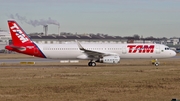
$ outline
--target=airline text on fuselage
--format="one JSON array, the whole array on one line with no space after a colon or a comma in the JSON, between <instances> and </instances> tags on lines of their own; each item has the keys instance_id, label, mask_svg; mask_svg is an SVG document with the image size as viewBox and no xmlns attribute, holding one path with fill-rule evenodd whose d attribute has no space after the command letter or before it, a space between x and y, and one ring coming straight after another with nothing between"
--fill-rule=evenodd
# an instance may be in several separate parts
<instances>
[{"instance_id":1,"label":"airline text on fuselage","mask_svg":"<svg viewBox=\"0 0 180 101\"><path fill-rule=\"evenodd\" d=\"M129 48L129 51L127 52L132 53L153 53L154 51L154 47L156 46L152 45L130 45L126 46Z\"/></svg>"}]
</instances>

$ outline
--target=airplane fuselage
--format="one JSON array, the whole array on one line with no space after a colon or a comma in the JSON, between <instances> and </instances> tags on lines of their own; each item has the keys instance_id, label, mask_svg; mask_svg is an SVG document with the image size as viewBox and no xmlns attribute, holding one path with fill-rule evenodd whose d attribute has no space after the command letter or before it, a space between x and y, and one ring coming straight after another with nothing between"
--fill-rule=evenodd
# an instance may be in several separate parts
<instances>
[{"instance_id":1,"label":"airplane fuselage","mask_svg":"<svg viewBox=\"0 0 180 101\"><path fill-rule=\"evenodd\" d=\"M171 50L166 50L166 46L165 45L157 44L110 44L112 43L107 44L103 43L99 44L95 43L85 43L87 44L82 44L83 47L88 50L91 50L99 52L112 53L116 53L114 54L120 56L121 60L123 58L166 58L174 56L174 53L170 51L173 51ZM43 58L60 59L67 59L71 60L76 59L91 59L90 57L86 57L86 53L80 50L76 43L72 44L73 43L61 44L39 44L35 43L36 45L39 49L35 48L37 47L25 45L24 47L27 49L23 50L18 52L22 52L26 54L33 55L38 57L42 57L39 52L40 52L43 54ZM41 50L39 51L36 50Z\"/></svg>"}]
</instances>

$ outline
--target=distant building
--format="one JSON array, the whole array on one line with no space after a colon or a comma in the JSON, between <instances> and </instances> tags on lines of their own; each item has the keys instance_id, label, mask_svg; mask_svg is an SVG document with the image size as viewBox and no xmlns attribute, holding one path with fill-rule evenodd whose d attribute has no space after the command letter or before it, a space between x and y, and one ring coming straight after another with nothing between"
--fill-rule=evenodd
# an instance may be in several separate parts
<instances>
[{"instance_id":1,"label":"distant building","mask_svg":"<svg viewBox=\"0 0 180 101\"><path fill-rule=\"evenodd\" d=\"M0 50L4 49L4 48L8 43L9 45L9 40L11 40L11 36L9 32L5 30L0 30Z\"/></svg>"},{"instance_id":2,"label":"distant building","mask_svg":"<svg viewBox=\"0 0 180 101\"><path fill-rule=\"evenodd\" d=\"M123 43L127 43L127 39L122 38L118 36L110 36L94 35L67 35L69 36L63 35L59 36L53 35L49 35L51 36L30 36L31 39L37 43L45 43L43 44L50 43L58 43L71 42L75 42L75 40L79 40L78 41L86 43L86 42L90 42L103 43L112 42L110 43L114 42Z\"/></svg>"},{"instance_id":3,"label":"distant building","mask_svg":"<svg viewBox=\"0 0 180 101\"><path fill-rule=\"evenodd\" d=\"M166 44L169 45L179 45L180 43L179 38L171 38L169 39L168 39Z\"/></svg>"},{"instance_id":4,"label":"distant building","mask_svg":"<svg viewBox=\"0 0 180 101\"><path fill-rule=\"evenodd\" d=\"M47 44L51 44L68 43L75 43L75 40L77 40L82 43L153 43L164 44L170 46L177 45L175 46L180 47L180 44L179 38L169 38L171 39L163 38L157 38L151 37L143 38L131 36L126 37L116 36L110 36L106 34L99 34L101 33L95 34L76 34L62 32L61 35L53 34L47 34L47 31L45 36L43 33L34 33L28 34L31 39L35 42L38 43ZM0 50L3 49L8 44L12 43L11 38L11 36L9 32L5 30L0 30ZM177 46L178 44L179 46Z\"/></svg>"}]
</instances>

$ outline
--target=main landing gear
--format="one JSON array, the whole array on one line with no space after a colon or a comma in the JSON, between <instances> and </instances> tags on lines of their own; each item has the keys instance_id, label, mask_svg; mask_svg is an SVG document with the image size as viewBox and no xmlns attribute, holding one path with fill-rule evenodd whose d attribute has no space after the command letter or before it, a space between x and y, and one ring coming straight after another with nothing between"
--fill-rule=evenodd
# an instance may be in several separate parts
<instances>
[{"instance_id":1,"label":"main landing gear","mask_svg":"<svg viewBox=\"0 0 180 101\"><path fill-rule=\"evenodd\" d=\"M88 66L91 66L95 67L96 65L96 63L91 60L88 64Z\"/></svg>"},{"instance_id":2,"label":"main landing gear","mask_svg":"<svg viewBox=\"0 0 180 101\"><path fill-rule=\"evenodd\" d=\"M159 66L160 62L159 63L157 59L153 59L155 60L152 60L152 64L156 65L154 66Z\"/></svg>"}]
</instances>

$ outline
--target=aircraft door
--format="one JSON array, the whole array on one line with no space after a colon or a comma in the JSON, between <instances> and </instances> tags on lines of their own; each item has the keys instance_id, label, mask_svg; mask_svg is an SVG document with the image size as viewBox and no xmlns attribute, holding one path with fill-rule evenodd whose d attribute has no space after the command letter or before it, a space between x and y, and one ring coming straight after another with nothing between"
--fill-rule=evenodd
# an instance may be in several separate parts
<instances>
[{"instance_id":1,"label":"aircraft door","mask_svg":"<svg viewBox=\"0 0 180 101\"><path fill-rule=\"evenodd\" d=\"M126 54L127 53L127 49L124 45L122 48L122 54Z\"/></svg>"},{"instance_id":2,"label":"aircraft door","mask_svg":"<svg viewBox=\"0 0 180 101\"><path fill-rule=\"evenodd\" d=\"M156 47L156 54L160 54L160 46L158 44Z\"/></svg>"}]
</instances>

